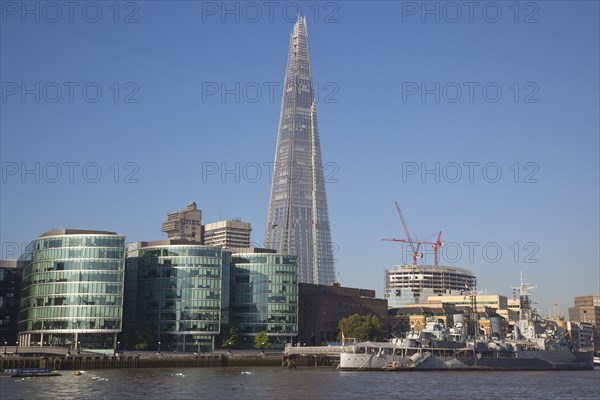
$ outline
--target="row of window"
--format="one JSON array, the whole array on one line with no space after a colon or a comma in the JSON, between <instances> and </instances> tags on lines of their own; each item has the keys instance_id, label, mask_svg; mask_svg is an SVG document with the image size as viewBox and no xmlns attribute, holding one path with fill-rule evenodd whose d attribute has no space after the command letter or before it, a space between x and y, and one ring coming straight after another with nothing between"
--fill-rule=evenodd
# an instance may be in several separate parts
<instances>
[{"instance_id":1,"label":"row of window","mask_svg":"<svg viewBox=\"0 0 600 400\"><path fill-rule=\"evenodd\" d=\"M69 295L71 296L58 295L56 296L44 296L32 297L25 303L25 307L35 307L73 305L107 305L118 306L122 305L123 296L119 295L95 296L77 296Z\"/></svg>"},{"instance_id":2,"label":"row of window","mask_svg":"<svg viewBox=\"0 0 600 400\"><path fill-rule=\"evenodd\" d=\"M276 265L295 266L297 261L295 256L291 256L270 254L265 254L263 255L237 255L232 258L232 262L235 264L255 264L272 265Z\"/></svg>"},{"instance_id":3,"label":"row of window","mask_svg":"<svg viewBox=\"0 0 600 400\"><path fill-rule=\"evenodd\" d=\"M293 295L298 294L298 286L294 285L263 284L239 284L235 285L231 288L232 292L240 295L249 294L270 294L274 293L285 294L289 294Z\"/></svg>"},{"instance_id":4,"label":"row of window","mask_svg":"<svg viewBox=\"0 0 600 400\"><path fill-rule=\"evenodd\" d=\"M231 318L234 324L251 324L261 323L266 324L266 323L289 324L297 324L297 316L292 314L288 315L265 315L261 313L249 314L246 313L242 314L235 314L232 310Z\"/></svg>"},{"instance_id":5,"label":"row of window","mask_svg":"<svg viewBox=\"0 0 600 400\"><path fill-rule=\"evenodd\" d=\"M182 279L173 278L169 279L151 279L142 280L138 279L138 290L166 290L173 289L182 290L189 289L215 289L217 290L221 288L221 279L211 278L194 278ZM134 285L136 282L132 282Z\"/></svg>"},{"instance_id":6,"label":"row of window","mask_svg":"<svg viewBox=\"0 0 600 400\"><path fill-rule=\"evenodd\" d=\"M217 279L221 277L221 270L214 268L195 268L191 269L169 268L150 268L146 269L142 269L138 270L138 278L148 278L152 279L157 278L177 278L186 279L196 277L213 277Z\"/></svg>"},{"instance_id":7,"label":"row of window","mask_svg":"<svg viewBox=\"0 0 600 400\"><path fill-rule=\"evenodd\" d=\"M278 284L286 284L297 285L297 276L294 274L293 276L285 275L275 275L253 274L236 274L232 277L232 281L234 285L239 284L246 284L251 283L255 284L259 283Z\"/></svg>"},{"instance_id":8,"label":"row of window","mask_svg":"<svg viewBox=\"0 0 600 400\"><path fill-rule=\"evenodd\" d=\"M184 289L182 290L145 290L141 292L142 301L153 300L151 299L162 300L169 300L174 299L178 301L202 300L206 299L217 300L221 299L221 292L216 290L200 289Z\"/></svg>"},{"instance_id":9,"label":"row of window","mask_svg":"<svg viewBox=\"0 0 600 400\"><path fill-rule=\"evenodd\" d=\"M111 271L122 271L124 265L123 261L117 260L76 261L68 261L45 261L33 263L29 269L27 269L27 273L33 273L49 271L74 270L88 270Z\"/></svg>"},{"instance_id":10,"label":"row of window","mask_svg":"<svg viewBox=\"0 0 600 400\"><path fill-rule=\"evenodd\" d=\"M38 284L25 286L22 292L22 298L25 299L41 295L56 294L62 294L66 295L71 294L91 294L108 295L113 294L122 295L123 291L123 283L89 282L74 283L62 282L58 282L54 283Z\"/></svg>"},{"instance_id":11,"label":"row of window","mask_svg":"<svg viewBox=\"0 0 600 400\"><path fill-rule=\"evenodd\" d=\"M282 295L271 294L273 295L265 294L239 294L231 293L231 299L232 303L236 304L250 303L254 304L273 303L282 303L297 304L297 295L288 295L280 294Z\"/></svg>"},{"instance_id":12,"label":"row of window","mask_svg":"<svg viewBox=\"0 0 600 400\"><path fill-rule=\"evenodd\" d=\"M245 304L241 305L231 305L231 314L255 313L259 311L264 313L271 314L297 314L297 306L290 304L264 304L260 305L252 304Z\"/></svg>"},{"instance_id":13,"label":"row of window","mask_svg":"<svg viewBox=\"0 0 600 400\"><path fill-rule=\"evenodd\" d=\"M67 329L71 330L94 329L102 329L121 330L121 319L110 319L100 318L80 320L69 320L55 319L49 318L51 319L32 321L34 320L22 320L19 324L19 332L35 330L56 330L60 329L64 330Z\"/></svg>"},{"instance_id":14,"label":"row of window","mask_svg":"<svg viewBox=\"0 0 600 400\"><path fill-rule=\"evenodd\" d=\"M103 271L57 271L55 272L45 272L35 273L25 277L23 281L25 285L30 284L61 282L123 282L123 272Z\"/></svg>"},{"instance_id":15,"label":"row of window","mask_svg":"<svg viewBox=\"0 0 600 400\"><path fill-rule=\"evenodd\" d=\"M159 314L155 315L156 320L169 321L219 321L221 317L220 312L216 311L189 312L184 311L180 311L176 312L162 312Z\"/></svg>"},{"instance_id":16,"label":"row of window","mask_svg":"<svg viewBox=\"0 0 600 400\"><path fill-rule=\"evenodd\" d=\"M174 310L178 311L189 310L196 310L200 311L205 310L221 310L221 302L216 300L194 300L174 301L168 300L166 301L150 301L143 303L143 307L147 310Z\"/></svg>"},{"instance_id":17,"label":"row of window","mask_svg":"<svg viewBox=\"0 0 600 400\"><path fill-rule=\"evenodd\" d=\"M151 249L140 249L138 254L140 258L148 259L148 258L171 257L182 257L186 256L210 258L216 258L220 260L222 256L222 249L208 246L206 247L191 246L189 247L170 247Z\"/></svg>"},{"instance_id":18,"label":"row of window","mask_svg":"<svg viewBox=\"0 0 600 400\"><path fill-rule=\"evenodd\" d=\"M105 259L124 260L124 252L123 248L91 247L65 247L63 248L51 248L37 251L33 253L33 261L36 262L49 260L74 259Z\"/></svg>"},{"instance_id":19,"label":"row of window","mask_svg":"<svg viewBox=\"0 0 600 400\"><path fill-rule=\"evenodd\" d=\"M277 265L267 264L263 265L247 264L234 264L231 272L233 276L238 275L252 274L257 275L263 275L272 276L278 274L290 275L294 276L298 273L298 269L296 265Z\"/></svg>"},{"instance_id":20,"label":"row of window","mask_svg":"<svg viewBox=\"0 0 600 400\"><path fill-rule=\"evenodd\" d=\"M124 248L125 242L125 237L105 236L86 236L68 235L70 236L44 239L39 239L35 241L35 250L41 250L50 248L71 247L77 247L81 246Z\"/></svg>"},{"instance_id":21,"label":"row of window","mask_svg":"<svg viewBox=\"0 0 600 400\"><path fill-rule=\"evenodd\" d=\"M122 314L122 306L55 306L53 307L34 307L21 310L20 319L31 319L33 320L51 318L69 319L80 318L96 318L100 317L105 318L121 318Z\"/></svg>"},{"instance_id":22,"label":"row of window","mask_svg":"<svg viewBox=\"0 0 600 400\"><path fill-rule=\"evenodd\" d=\"M162 332L185 331L196 331L215 332L219 332L220 328L220 324L217 322L183 321L179 321L177 322L163 322L159 323L159 331Z\"/></svg>"}]
</instances>

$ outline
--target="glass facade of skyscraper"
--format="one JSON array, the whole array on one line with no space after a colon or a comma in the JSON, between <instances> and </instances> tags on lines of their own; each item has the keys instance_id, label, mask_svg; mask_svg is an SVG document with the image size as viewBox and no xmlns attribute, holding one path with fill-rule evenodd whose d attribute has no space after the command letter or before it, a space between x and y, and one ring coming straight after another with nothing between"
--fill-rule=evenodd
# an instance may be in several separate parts
<instances>
[{"instance_id":1,"label":"glass facade of skyscraper","mask_svg":"<svg viewBox=\"0 0 600 400\"><path fill-rule=\"evenodd\" d=\"M250 348L254 347L254 338L258 332L265 331L269 337L272 348L280 349L284 348L286 343L290 343L296 338L298 331L298 270L296 257L278 254L266 253L235 253L232 257L231 284L231 324L237 328L240 336L239 347Z\"/></svg>"},{"instance_id":2,"label":"glass facade of skyscraper","mask_svg":"<svg viewBox=\"0 0 600 400\"><path fill-rule=\"evenodd\" d=\"M330 284L335 281L334 263L321 151L316 107L309 52L306 19L299 17L290 38L287 69L284 86L268 217L265 238L265 247L276 250L283 254L293 254L297 256L299 278L301 283Z\"/></svg>"},{"instance_id":3,"label":"glass facade of skyscraper","mask_svg":"<svg viewBox=\"0 0 600 400\"><path fill-rule=\"evenodd\" d=\"M21 259L26 265L23 271L20 314L19 319L19 343L23 346L47 345L54 346L69 346L74 349L81 347L92 349L113 349L122 326L125 237L111 232L61 229L46 232L30 244Z\"/></svg>"},{"instance_id":4,"label":"glass facade of skyscraper","mask_svg":"<svg viewBox=\"0 0 600 400\"><path fill-rule=\"evenodd\" d=\"M137 326L146 326L156 334L156 343L160 342L160 351L195 352L210 352L214 350L214 337L220 333L221 323L227 323L229 316L229 280L230 254L217 247L204 246L196 242L172 239L152 242L141 242L132 244L127 248L126 277L127 302L125 306L127 330Z\"/></svg>"}]
</instances>

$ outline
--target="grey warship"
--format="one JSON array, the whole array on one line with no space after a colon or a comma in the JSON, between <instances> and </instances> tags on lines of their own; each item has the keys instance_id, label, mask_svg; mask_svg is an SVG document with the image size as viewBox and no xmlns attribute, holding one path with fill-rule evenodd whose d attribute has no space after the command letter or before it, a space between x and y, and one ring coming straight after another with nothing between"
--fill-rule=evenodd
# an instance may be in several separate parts
<instances>
[{"instance_id":1,"label":"grey warship","mask_svg":"<svg viewBox=\"0 0 600 400\"><path fill-rule=\"evenodd\" d=\"M592 349L579 349L569 337L568 332L553 321L541 321L535 314L530 301L530 290L533 288L521 280L519 291L520 313L510 337L502 338L497 334L467 339L464 321L458 314L453 328L447 328L435 320L428 321L424 331L408 333L406 338L394 338L387 342L363 342L344 347L340 355L339 370L373 370L400 371L423 370L590 370L594 368Z\"/></svg>"}]
</instances>

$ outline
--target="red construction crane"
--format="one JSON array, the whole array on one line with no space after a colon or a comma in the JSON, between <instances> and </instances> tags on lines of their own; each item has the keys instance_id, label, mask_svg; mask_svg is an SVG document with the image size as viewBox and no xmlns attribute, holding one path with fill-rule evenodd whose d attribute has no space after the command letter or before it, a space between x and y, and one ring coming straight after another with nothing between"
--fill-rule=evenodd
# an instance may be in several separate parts
<instances>
[{"instance_id":1,"label":"red construction crane","mask_svg":"<svg viewBox=\"0 0 600 400\"><path fill-rule=\"evenodd\" d=\"M401 210L397 202L395 202L396 207L402 223L407 239L401 239L393 238L381 239L384 241L392 241L396 242L409 243L411 247L413 254L413 264L416 265L418 258L422 258L423 254L419 252L420 247L423 243L423 245L432 245L434 252L434 264L437 268L439 259L438 254L438 248L445 246L441 239L442 231L439 232L436 242L432 242L423 240L413 240L410 235L405 219Z\"/></svg>"}]
</instances>

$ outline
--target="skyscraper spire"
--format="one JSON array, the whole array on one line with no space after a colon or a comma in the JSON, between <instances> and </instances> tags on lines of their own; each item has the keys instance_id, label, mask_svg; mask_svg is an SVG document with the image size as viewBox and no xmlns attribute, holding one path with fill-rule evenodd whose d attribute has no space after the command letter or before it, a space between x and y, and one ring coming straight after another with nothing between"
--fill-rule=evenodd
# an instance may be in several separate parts
<instances>
[{"instance_id":1,"label":"skyscraper spire","mask_svg":"<svg viewBox=\"0 0 600 400\"><path fill-rule=\"evenodd\" d=\"M289 41L288 62L284 84L274 170L265 240L265 247L276 249L280 252L298 255L299 278L302 283L329 284L335 282L335 277L332 246L319 137L318 124L308 45L308 37L305 18L299 15Z\"/></svg>"}]
</instances>

